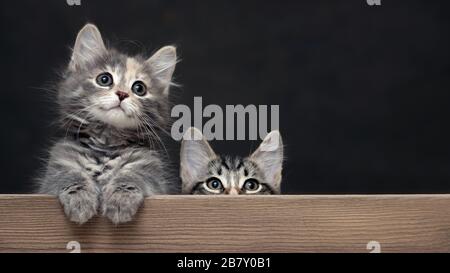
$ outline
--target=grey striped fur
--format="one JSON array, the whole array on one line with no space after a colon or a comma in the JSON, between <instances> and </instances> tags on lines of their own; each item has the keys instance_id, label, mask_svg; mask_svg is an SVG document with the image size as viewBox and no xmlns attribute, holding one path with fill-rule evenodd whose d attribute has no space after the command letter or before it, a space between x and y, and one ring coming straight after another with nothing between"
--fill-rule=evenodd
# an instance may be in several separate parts
<instances>
[{"instance_id":1,"label":"grey striped fur","mask_svg":"<svg viewBox=\"0 0 450 273\"><path fill-rule=\"evenodd\" d=\"M115 224L130 221L143 202L144 198L149 195L175 193L176 186L169 174L165 158L157 149L161 143L158 134L167 127L169 110L168 93L176 61L175 48L170 46L161 49L151 57L147 59L141 56L130 57L115 50L106 48L98 30L94 25L88 24L78 34L71 61L58 86L58 100L61 116L61 127L66 133L64 138L56 142L49 152L49 157L45 172L39 180L39 193L57 195L69 220L82 224L100 212ZM96 76L107 71L113 76L114 84L106 88L96 83ZM143 96L137 96L130 88L137 79L144 82L147 87L147 93ZM129 97L120 102L116 94L119 90L127 93Z\"/></svg>"},{"instance_id":2,"label":"grey striped fur","mask_svg":"<svg viewBox=\"0 0 450 273\"><path fill-rule=\"evenodd\" d=\"M269 133L255 152L248 157L244 158L238 157L220 156L216 155L199 130L192 127L185 134L182 143L180 155L180 176L182 180L182 192L186 194L228 194L232 195L243 194L280 194L281 177L283 157L283 146L281 136L278 131L273 131ZM220 188L216 189L209 186L212 181L219 181L221 184ZM251 190L246 187L246 183L252 183L258 186Z\"/></svg>"}]
</instances>

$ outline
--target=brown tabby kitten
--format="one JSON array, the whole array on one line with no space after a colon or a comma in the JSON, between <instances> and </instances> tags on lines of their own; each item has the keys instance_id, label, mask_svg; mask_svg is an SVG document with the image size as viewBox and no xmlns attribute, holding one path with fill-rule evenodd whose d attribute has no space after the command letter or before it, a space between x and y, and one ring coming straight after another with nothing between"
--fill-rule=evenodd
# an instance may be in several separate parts
<instances>
[{"instance_id":1,"label":"brown tabby kitten","mask_svg":"<svg viewBox=\"0 0 450 273\"><path fill-rule=\"evenodd\" d=\"M245 158L217 156L198 129L192 127L187 130L184 136L181 147L180 174L182 181L182 193L187 194L228 194L232 195L243 194L279 194L282 175L283 149L282 140L279 131L273 131L267 135L256 151L250 156Z\"/></svg>"}]
</instances>

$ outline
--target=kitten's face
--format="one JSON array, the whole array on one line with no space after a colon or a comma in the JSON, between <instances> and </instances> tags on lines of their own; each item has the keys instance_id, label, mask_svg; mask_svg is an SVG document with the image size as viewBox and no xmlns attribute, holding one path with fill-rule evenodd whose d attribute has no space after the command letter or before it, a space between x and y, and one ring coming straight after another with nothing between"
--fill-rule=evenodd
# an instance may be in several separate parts
<instances>
[{"instance_id":1,"label":"kitten's face","mask_svg":"<svg viewBox=\"0 0 450 273\"><path fill-rule=\"evenodd\" d=\"M274 188L272 183L267 182L262 171L255 162L248 158L240 159L242 158L218 157L208 163L206 179L203 179L194 185L190 193L195 194L229 194L233 195L240 194L273 194L278 193L279 189Z\"/></svg>"},{"instance_id":2,"label":"kitten's face","mask_svg":"<svg viewBox=\"0 0 450 273\"><path fill-rule=\"evenodd\" d=\"M269 134L257 150L250 156L244 159L227 157L221 157L216 155L198 130L194 128L190 128L186 133L182 143L181 154L181 169L180 173L182 180L182 191L186 194L228 194L232 195L243 194L276 194L280 192L281 175L283 156L283 150L281 137L278 131L274 131Z\"/></svg>"},{"instance_id":3,"label":"kitten's face","mask_svg":"<svg viewBox=\"0 0 450 273\"><path fill-rule=\"evenodd\" d=\"M130 57L111 49L106 49L98 29L92 25L87 25L79 33L74 48L68 71L60 88L60 103L63 108L63 113L71 118L87 122L94 120L122 129L135 129L147 127L151 124L164 125L168 110L168 90L176 62L176 53L174 47L164 47L148 59L139 56L135 57Z\"/></svg>"}]
</instances>

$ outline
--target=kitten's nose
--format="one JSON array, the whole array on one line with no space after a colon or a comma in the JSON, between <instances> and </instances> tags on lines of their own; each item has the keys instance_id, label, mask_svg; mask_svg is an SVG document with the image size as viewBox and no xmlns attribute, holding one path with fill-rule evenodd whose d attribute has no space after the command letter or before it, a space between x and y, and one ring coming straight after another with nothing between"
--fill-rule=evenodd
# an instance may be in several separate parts
<instances>
[{"instance_id":1,"label":"kitten's nose","mask_svg":"<svg viewBox=\"0 0 450 273\"><path fill-rule=\"evenodd\" d=\"M129 97L128 93L121 91L117 91L116 94L119 98L120 101L122 101L126 98Z\"/></svg>"}]
</instances>

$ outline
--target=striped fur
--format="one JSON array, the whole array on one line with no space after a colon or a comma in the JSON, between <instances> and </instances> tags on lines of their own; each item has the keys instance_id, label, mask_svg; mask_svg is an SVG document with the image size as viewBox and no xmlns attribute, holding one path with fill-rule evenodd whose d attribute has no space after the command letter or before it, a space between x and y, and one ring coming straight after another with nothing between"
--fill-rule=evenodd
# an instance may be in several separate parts
<instances>
[{"instance_id":1,"label":"striped fur","mask_svg":"<svg viewBox=\"0 0 450 273\"><path fill-rule=\"evenodd\" d=\"M194 128L190 128L185 135L182 143L181 152L181 159L180 174L182 181L182 191L186 194L206 194L210 195L219 194L228 194L232 195L243 194L280 194L280 189L283 154L283 149L281 137L278 131L272 131L265 139L258 149L250 156L245 158L224 156L217 156L198 130ZM248 188L246 183L250 183L254 186L253 190ZM214 183L220 183L220 187L216 188L211 186Z\"/></svg>"}]
</instances>

